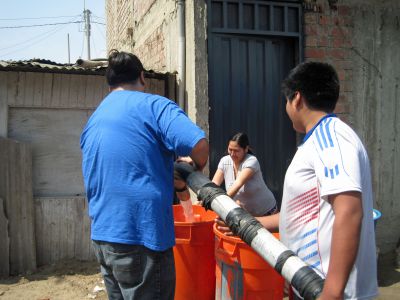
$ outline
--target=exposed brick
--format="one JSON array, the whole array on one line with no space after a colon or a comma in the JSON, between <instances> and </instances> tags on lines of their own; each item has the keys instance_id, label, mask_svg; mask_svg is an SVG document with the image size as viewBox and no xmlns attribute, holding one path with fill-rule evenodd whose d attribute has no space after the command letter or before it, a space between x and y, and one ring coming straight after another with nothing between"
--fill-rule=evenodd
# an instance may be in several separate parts
<instances>
[{"instance_id":1,"label":"exposed brick","mask_svg":"<svg viewBox=\"0 0 400 300\"><path fill-rule=\"evenodd\" d=\"M317 36L318 34L318 29L317 25L309 25L305 27L305 35L308 36Z\"/></svg>"},{"instance_id":2,"label":"exposed brick","mask_svg":"<svg viewBox=\"0 0 400 300\"><path fill-rule=\"evenodd\" d=\"M339 98L338 102L335 109L335 113L349 113L350 111L350 107L348 102L347 101L346 97L343 95L342 94Z\"/></svg>"},{"instance_id":3,"label":"exposed brick","mask_svg":"<svg viewBox=\"0 0 400 300\"><path fill-rule=\"evenodd\" d=\"M332 47L337 48L344 48L349 46L349 42L343 38L338 38L334 37L332 43Z\"/></svg>"},{"instance_id":4,"label":"exposed brick","mask_svg":"<svg viewBox=\"0 0 400 300\"><path fill-rule=\"evenodd\" d=\"M332 18L330 16L324 15L320 15L319 18L319 24L324 26L326 25L330 25L332 22Z\"/></svg>"},{"instance_id":5,"label":"exposed brick","mask_svg":"<svg viewBox=\"0 0 400 300\"><path fill-rule=\"evenodd\" d=\"M153 31L141 45L137 45L135 52L140 56L145 68L160 71L165 69L166 63L165 44L165 40L161 26Z\"/></svg>"},{"instance_id":6,"label":"exposed brick","mask_svg":"<svg viewBox=\"0 0 400 300\"><path fill-rule=\"evenodd\" d=\"M318 46L323 47L329 47L329 39L327 37L323 37L322 36L318 37Z\"/></svg>"},{"instance_id":7,"label":"exposed brick","mask_svg":"<svg viewBox=\"0 0 400 300\"><path fill-rule=\"evenodd\" d=\"M331 49L328 56L329 56L335 59L342 59L347 58L347 52L346 50L333 48L334 49Z\"/></svg>"},{"instance_id":8,"label":"exposed brick","mask_svg":"<svg viewBox=\"0 0 400 300\"><path fill-rule=\"evenodd\" d=\"M341 69L346 70L352 69L353 65L352 67L352 61L350 60L336 60L335 62L335 66L337 69Z\"/></svg>"},{"instance_id":9,"label":"exposed brick","mask_svg":"<svg viewBox=\"0 0 400 300\"><path fill-rule=\"evenodd\" d=\"M341 84L341 91L345 92L349 92L353 91L353 86L351 81L346 80L342 83Z\"/></svg>"},{"instance_id":10,"label":"exposed brick","mask_svg":"<svg viewBox=\"0 0 400 300\"><path fill-rule=\"evenodd\" d=\"M348 30L344 28L340 27L337 27L337 26L332 29L331 34L333 37L340 38L346 38L348 35Z\"/></svg>"},{"instance_id":11,"label":"exposed brick","mask_svg":"<svg viewBox=\"0 0 400 300\"><path fill-rule=\"evenodd\" d=\"M333 19L333 24L339 26L343 26L347 27L347 26L351 27L354 26L354 19L350 16L335 16Z\"/></svg>"},{"instance_id":12,"label":"exposed brick","mask_svg":"<svg viewBox=\"0 0 400 300\"><path fill-rule=\"evenodd\" d=\"M141 1L133 1L134 18L138 23L142 18L149 10L156 0L143 0Z\"/></svg>"},{"instance_id":13,"label":"exposed brick","mask_svg":"<svg viewBox=\"0 0 400 300\"><path fill-rule=\"evenodd\" d=\"M349 6L345 5L341 5L339 6L338 7L338 14L341 16L349 16L351 13L351 8Z\"/></svg>"},{"instance_id":14,"label":"exposed brick","mask_svg":"<svg viewBox=\"0 0 400 300\"><path fill-rule=\"evenodd\" d=\"M305 53L305 57L308 58L315 59L313 58L320 59L325 57L325 53L324 49L318 48L307 48L306 46Z\"/></svg>"},{"instance_id":15,"label":"exposed brick","mask_svg":"<svg viewBox=\"0 0 400 300\"><path fill-rule=\"evenodd\" d=\"M346 77L346 72L345 70L341 70L337 68L336 69L337 73L340 81L344 81Z\"/></svg>"},{"instance_id":16,"label":"exposed brick","mask_svg":"<svg viewBox=\"0 0 400 300\"><path fill-rule=\"evenodd\" d=\"M317 37L312 36L310 37L311 36L306 36L305 39L305 43L306 47L316 47L318 45L318 41Z\"/></svg>"},{"instance_id":17,"label":"exposed brick","mask_svg":"<svg viewBox=\"0 0 400 300\"><path fill-rule=\"evenodd\" d=\"M317 22L317 17L315 13L305 13L304 18L304 23L307 25L312 24L316 24Z\"/></svg>"}]
</instances>

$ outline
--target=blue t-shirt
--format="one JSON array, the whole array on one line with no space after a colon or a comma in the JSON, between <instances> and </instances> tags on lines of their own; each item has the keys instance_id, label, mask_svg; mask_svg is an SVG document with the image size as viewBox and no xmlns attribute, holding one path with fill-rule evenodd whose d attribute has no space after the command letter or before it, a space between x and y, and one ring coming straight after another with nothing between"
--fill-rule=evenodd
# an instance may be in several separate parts
<instances>
[{"instance_id":1,"label":"blue t-shirt","mask_svg":"<svg viewBox=\"0 0 400 300\"><path fill-rule=\"evenodd\" d=\"M171 247L175 244L172 208L173 194L173 162L175 155L188 156L198 141L205 137L204 132L190 120L175 103L161 96L134 91L114 91L105 98L90 118L81 136L82 162L83 175L89 206L89 214L92 220L91 239L96 240L127 244L143 245L153 250L162 251Z\"/></svg>"}]
</instances>

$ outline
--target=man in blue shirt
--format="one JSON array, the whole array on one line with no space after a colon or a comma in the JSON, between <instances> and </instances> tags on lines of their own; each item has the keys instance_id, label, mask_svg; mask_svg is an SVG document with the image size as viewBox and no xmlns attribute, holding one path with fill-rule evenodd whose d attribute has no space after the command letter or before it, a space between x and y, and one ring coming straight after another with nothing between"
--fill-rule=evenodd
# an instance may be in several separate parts
<instances>
[{"instance_id":1,"label":"man in blue shirt","mask_svg":"<svg viewBox=\"0 0 400 300\"><path fill-rule=\"evenodd\" d=\"M89 207L89 214L92 221L91 236L96 255L101 267L109 299L174 299L175 276L174 261L172 248L175 244L172 205L174 188L173 161L175 156L190 156L198 169L202 170L208 160L208 143L202 130L192 122L175 103L161 96L144 93L145 82L142 63L134 54L114 51L110 55L106 76L111 92L102 102L90 118L81 135L81 146L83 158L82 167L85 186ZM176 182L180 192L185 192L182 183Z\"/></svg>"}]
</instances>

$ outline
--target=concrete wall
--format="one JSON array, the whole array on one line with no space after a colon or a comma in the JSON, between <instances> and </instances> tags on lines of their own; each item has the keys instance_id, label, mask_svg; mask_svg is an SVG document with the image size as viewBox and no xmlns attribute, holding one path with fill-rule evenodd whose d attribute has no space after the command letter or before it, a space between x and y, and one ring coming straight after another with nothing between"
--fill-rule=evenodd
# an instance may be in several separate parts
<instances>
[{"instance_id":1,"label":"concrete wall","mask_svg":"<svg viewBox=\"0 0 400 300\"><path fill-rule=\"evenodd\" d=\"M399 118L400 108L398 104L400 73L398 66L400 62L400 2L396 0L377 1L371 0L342 0L330 5L327 0L320 0L305 7L304 17L305 27L305 60L316 60L332 63L338 71L341 85L341 93L336 112L355 129L366 146L371 162L375 203L375 207L383 213L382 219L378 222L377 231L377 243L380 248L381 252L387 252L395 248L400 236L400 202L396 199L400 191L400 187L397 183L400 173L400 125Z\"/></svg>"},{"instance_id":2,"label":"concrete wall","mask_svg":"<svg viewBox=\"0 0 400 300\"><path fill-rule=\"evenodd\" d=\"M371 161L375 199L375 206L384 214L377 227L377 242L383 252L394 249L400 237L400 202L398 198L400 194L400 104L399 100L400 94L400 1L358 1L354 6L352 17L354 21L354 28L352 36L357 38L353 38L352 56L353 68L353 82L352 80L354 102L352 114L355 127L367 147Z\"/></svg>"}]
</instances>

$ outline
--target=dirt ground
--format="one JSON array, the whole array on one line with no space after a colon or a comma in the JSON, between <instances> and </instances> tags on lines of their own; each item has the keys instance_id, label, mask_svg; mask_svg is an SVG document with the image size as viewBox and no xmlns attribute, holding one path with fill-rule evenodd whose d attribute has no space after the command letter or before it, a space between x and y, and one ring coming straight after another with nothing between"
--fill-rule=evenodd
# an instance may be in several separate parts
<instances>
[{"instance_id":1,"label":"dirt ground","mask_svg":"<svg viewBox=\"0 0 400 300\"><path fill-rule=\"evenodd\" d=\"M107 299L106 293L104 287L97 263L93 262L65 261L56 265L45 266L40 268L33 274L0 279L0 300L49 300L98 299L103 300ZM389 253L379 259L379 266L378 275L380 290L379 300L389 300L400 299L400 268L395 268L395 257L394 253Z\"/></svg>"}]
</instances>

